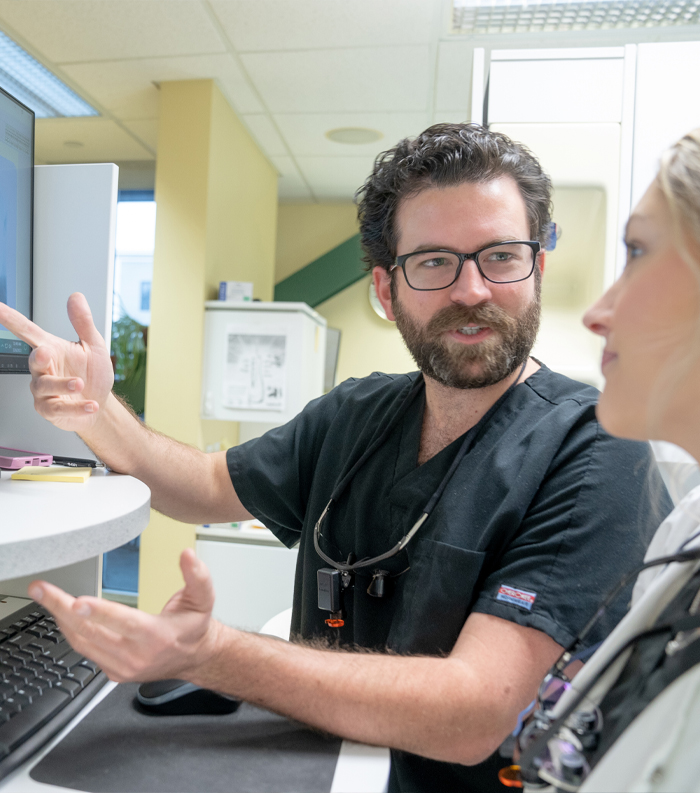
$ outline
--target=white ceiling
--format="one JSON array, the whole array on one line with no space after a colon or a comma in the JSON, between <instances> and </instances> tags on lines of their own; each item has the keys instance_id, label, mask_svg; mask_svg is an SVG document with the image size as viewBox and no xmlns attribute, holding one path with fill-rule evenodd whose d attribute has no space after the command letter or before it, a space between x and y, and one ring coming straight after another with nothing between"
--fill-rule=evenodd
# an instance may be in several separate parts
<instances>
[{"instance_id":1,"label":"white ceiling","mask_svg":"<svg viewBox=\"0 0 700 793\"><path fill-rule=\"evenodd\" d=\"M597 45L656 39L700 38L698 28L544 34L469 39L450 35L451 0L21 0L0 0L0 27L101 111L100 118L38 120L37 124L37 160L44 162L112 161L134 164L144 172L156 156L158 121L158 83L169 80L213 78L279 173L281 201L348 201L365 178L376 155L406 135L414 135L435 121L468 120L473 47ZM326 131L345 126L373 128L383 135L376 143L351 146L326 139Z\"/></svg>"}]
</instances>

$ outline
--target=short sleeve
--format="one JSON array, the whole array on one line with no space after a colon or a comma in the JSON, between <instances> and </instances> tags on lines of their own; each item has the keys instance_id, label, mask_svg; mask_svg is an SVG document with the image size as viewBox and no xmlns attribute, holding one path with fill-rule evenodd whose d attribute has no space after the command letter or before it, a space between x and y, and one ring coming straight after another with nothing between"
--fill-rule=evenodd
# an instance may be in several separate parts
<instances>
[{"instance_id":1,"label":"short sleeve","mask_svg":"<svg viewBox=\"0 0 700 793\"><path fill-rule=\"evenodd\" d=\"M491 563L473 609L543 631L562 646L567 646L595 612L603 596L617 584L623 573L640 564L655 528L673 506L659 476L648 444L616 439L607 434L595 420L581 422L573 428L553 461L521 525L502 553ZM623 615L628 605L632 582L599 622L586 641L589 646L603 639Z\"/></svg>"},{"instance_id":2,"label":"short sleeve","mask_svg":"<svg viewBox=\"0 0 700 793\"><path fill-rule=\"evenodd\" d=\"M309 403L300 414L283 426L270 430L261 437L229 449L226 454L229 473L238 498L246 509L265 524L288 548L299 542L318 457L327 431L337 413L354 381L346 381L329 394Z\"/></svg>"}]
</instances>

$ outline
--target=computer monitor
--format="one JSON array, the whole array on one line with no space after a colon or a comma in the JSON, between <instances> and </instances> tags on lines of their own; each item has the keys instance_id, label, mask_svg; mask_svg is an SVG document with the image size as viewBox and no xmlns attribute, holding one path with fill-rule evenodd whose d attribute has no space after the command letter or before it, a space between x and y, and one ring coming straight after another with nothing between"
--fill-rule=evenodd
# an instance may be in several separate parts
<instances>
[{"instance_id":1,"label":"computer monitor","mask_svg":"<svg viewBox=\"0 0 700 793\"><path fill-rule=\"evenodd\" d=\"M0 88L0 300L31 319L32 305L32 266L34 139L35 117L34 112ZM28 358L31 348L0 324L0 373L28 373Z\"/></svg>"}]
</instances>

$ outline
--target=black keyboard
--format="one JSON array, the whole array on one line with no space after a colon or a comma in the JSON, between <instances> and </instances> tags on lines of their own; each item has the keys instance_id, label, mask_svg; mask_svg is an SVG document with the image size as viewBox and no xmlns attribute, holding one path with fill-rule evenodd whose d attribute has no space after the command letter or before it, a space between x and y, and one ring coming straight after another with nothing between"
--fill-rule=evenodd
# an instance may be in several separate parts
<instances>
[{"instance_id":1,"label":"black keyboard","mask_svg":"<svg viewBox=\"0 0 700 793\"><path fill-rule=\"evenodd\" d=\"M57 626L53 617L36 603L31 602L0 621L0 780L35 752L64 726L108 680L95 664L73 650Z\"/></svg>"}]
</instances>

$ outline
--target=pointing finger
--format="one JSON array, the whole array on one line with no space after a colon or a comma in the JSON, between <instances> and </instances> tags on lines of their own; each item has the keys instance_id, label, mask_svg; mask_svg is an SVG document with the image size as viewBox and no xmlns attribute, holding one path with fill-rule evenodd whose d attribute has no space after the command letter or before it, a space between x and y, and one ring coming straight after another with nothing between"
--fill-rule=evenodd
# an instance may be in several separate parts
<instances>
[{"instance_id":1,"label":"pointing finger","mask_svg":"<svg viewBox=\"0 0 700 793\"><path fill-rule=\"evenodd\" d=\"M87 301L83 294L76 292L69 297L67 306L69 318L81 341L83 341L92 346L105 346L104 340L98 331L94 324L93 318Z\"/></svg>"},{"instance_id":2,"label":"pointing finger","mask_svg":"<svg viewBox=\"0 0 700 793\"><path fill-rule=\"evenodd\" d=\"M0 301L0 324L2 324L16 336L33 347L37 347L46 342L51 338L49 334L42 330L39 326L32 322L19 312Z\"/></svg>"}]
</instances>

